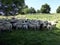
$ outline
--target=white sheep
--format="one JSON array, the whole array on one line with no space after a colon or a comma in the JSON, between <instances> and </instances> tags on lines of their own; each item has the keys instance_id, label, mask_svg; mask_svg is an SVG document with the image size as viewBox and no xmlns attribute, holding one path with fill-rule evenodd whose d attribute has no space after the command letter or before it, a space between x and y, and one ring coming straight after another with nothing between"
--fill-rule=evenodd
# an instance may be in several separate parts
<instances>
[{"instance_id":1,"label":"white sheep","mask_svg":"<svg viewBox=\"0 0 60 45\"><path fill-rule=\"evenodd\" d=\"M28 29L28 25L27 24L23 24L22 27L24 29Z\"/></svg>"},{"instance_id":2,"label":"white sheep","mask_svg":"<svg viewBox=\"0 0 60 45\"><path fill-rule=\"evenodd\" d=\"M22 24L19 22L17 22L13 24L13 27L16 29L21 29L22 28Z\"/></svg>"},{"instance_id":3,"label":"white sheep","mask_svg":"<svg viewBox=\"0 0 60 45\"><path fill-rule=\"evenodd\" d=\"M59 22L55 21L48 21L48 23L47 27L50 31L51 30L57 26L55 25Z\"/></svg>"},{"instance_id":4,"label":"white sheep","mask_svg":"<svg viewBox=\"0 0 60 45\"><path fill-rule=\"evenodd\" d=\"M0 30L2 31L7 30L12 31L12 24L8 22L2 22L4 23L0 23Z\"/></svg>"},{"instance_id":5,"label":"white sheep","mask_svg":"<svg viewBox=\"0 0 60 45\"><path fill-rule=\"evenodd\" d=\"M36 31L36 25L32 24L28 24L28 27L31 29L35 29Z\"/></svg>"},{"instance_id":6,"label":"white sheep","mask_svg":"<svg viewBox=\"0 0 60 45\"><path fill-rule=\"evenodd\" d=\"M57 22L55 21L49 21L47 22L51 24L49 25L52 25L53 28L56 27Z\"/></svg>"}]
</instances>

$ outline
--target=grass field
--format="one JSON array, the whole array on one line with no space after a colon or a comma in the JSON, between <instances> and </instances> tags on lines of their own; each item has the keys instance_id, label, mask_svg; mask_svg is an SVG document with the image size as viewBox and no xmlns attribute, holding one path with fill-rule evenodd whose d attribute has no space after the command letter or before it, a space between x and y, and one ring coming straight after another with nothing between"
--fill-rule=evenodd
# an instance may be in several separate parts
<instances>
[{"instance_id":1,"label":"grass field","mask_svg":"<svg viewBox=\"0 0 60 45\"><path fill-rule=\"evenodd\" d=\"M15 30L11 32L0 32L0 45L60 45L60 14L28 14L26 15L20 15L14 16L19 19L22 18L26 19L24 18L33 19L46 20L58 20L58 23L56 27L58 27L50 31L46 30L42 31L38 31L24 30L19 29L21 30ZM0 16L0 20L1 19L6 17ZM9 18L9 19L13 16L11 16L7 18Z\"/></svg>"}]
</instances>

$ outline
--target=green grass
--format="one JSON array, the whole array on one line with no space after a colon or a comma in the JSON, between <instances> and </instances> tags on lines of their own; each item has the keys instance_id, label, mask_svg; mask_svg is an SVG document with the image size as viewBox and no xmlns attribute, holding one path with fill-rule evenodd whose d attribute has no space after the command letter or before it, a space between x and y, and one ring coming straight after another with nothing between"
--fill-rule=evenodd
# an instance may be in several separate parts
<instances>
[{"instance_id":1,"label":"green grass","mask_svg":"<svg viewBox=\"0 0 60 45\"><path fill-rule=\"evenodd\" d=\"M21 29L19 30L15 30L11 32L0 32L0 45L60 45L60 21L59 21L57 25L57 28L54 29L50 31L46 30L40 31L36 30L38 31L30 30L21 30ZM38 19L41 20L39 19L46 20L60 20L60 19L60 14L36 14L32 15L34 14L30 15L32 14L28 14L26 15L19 15L15 17L18 18L22 18L20 17L31 19ZM12 18L10 17L9 17L7 18ZM1 17L1 19L2 19L2 18Z\"/></svg>"}]
</instances>

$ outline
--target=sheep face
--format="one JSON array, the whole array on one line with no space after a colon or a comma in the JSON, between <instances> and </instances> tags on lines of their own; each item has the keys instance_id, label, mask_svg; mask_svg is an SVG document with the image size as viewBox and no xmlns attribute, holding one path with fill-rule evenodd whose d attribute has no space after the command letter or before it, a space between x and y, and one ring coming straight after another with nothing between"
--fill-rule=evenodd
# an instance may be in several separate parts
<instances>
[{"instance_id":1,"label":"sheep face","mask_svg":"<svg viewBox=\"0 0 60 45\"><path fill-rule=\"evenodd\" d=\"M51 25L47 25L47 28L48 30L52 30L52 26Z\"/></svg>"}]
</instances>

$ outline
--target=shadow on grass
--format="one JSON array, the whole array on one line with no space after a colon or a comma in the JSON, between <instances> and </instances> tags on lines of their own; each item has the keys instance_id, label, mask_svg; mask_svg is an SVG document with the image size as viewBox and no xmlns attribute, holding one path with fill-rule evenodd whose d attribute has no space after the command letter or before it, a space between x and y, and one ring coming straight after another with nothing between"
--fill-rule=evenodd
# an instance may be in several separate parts
<instances>
[{"instance_id":1,"label":"shadow on grass","mask_svg":"<svg viewBox=\"0 0 60 45\"><path fill-rule=\"evenodd\" d=\"M25 29L15 30L14 32L14 30L11 32L6 32L0 33L0 45L60 45L60 29L59 28L55 28L52 30L42 30L44 31L38 30L23 30Z\"/></svg>"}]
</instances>

